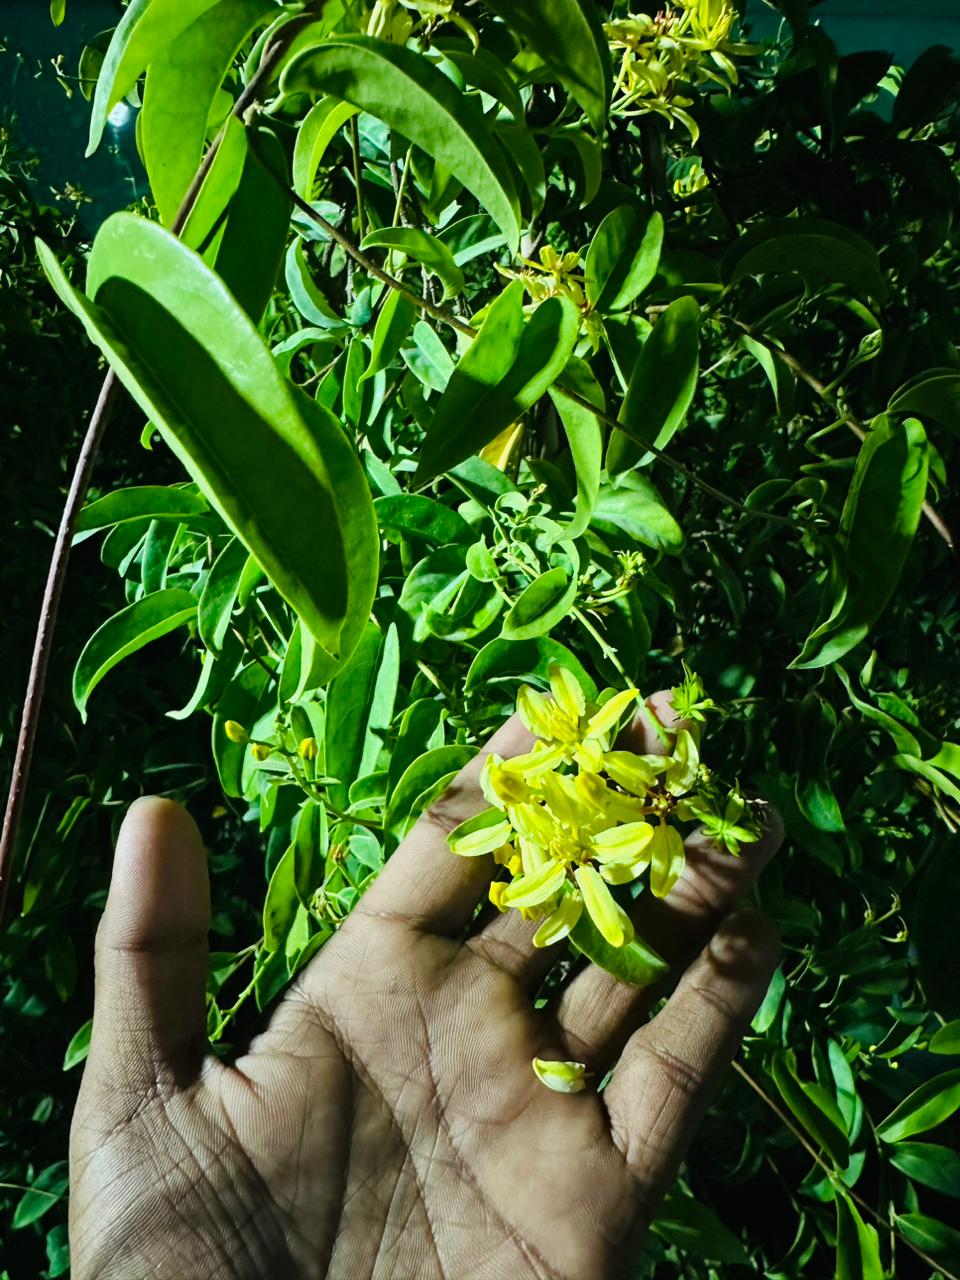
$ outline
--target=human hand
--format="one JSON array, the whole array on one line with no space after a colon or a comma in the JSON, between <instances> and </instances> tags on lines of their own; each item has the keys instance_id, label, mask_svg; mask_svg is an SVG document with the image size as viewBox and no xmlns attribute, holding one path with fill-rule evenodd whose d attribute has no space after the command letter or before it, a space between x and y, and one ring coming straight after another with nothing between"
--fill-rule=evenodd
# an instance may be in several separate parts
<instances>
[{"instance_id":1,"label":"human hand","mask_svg":"<svg viewBox=\"0 0 960 1280\"><path fill-rule=\"evenodd\" d=\"M661 1012L644 1026L644 1016L666 989L638 991L588 966L541 1012L533 999L559 948L538 952L530 944L535 927L513 912L470 925L493 874L493 858L459 859L447 849L446 832L485 805L478 783L482 752L405 840L347 920L289 990L263 1033L229 1066L207 1050L205 1005L209 885L200 833L184 810L168 800L144 799L132 806L120 832L108 902L98 936L94 1031L71 1137L71 1243L74 1280L373 1280L594 1280L627 1272L640 1239L765 990L779 949L771 925L752 911L726 918L781 842L780 821L771 810L764 837L734 859L699 836L688 841L685 873L665 900L644 893L633 910L638 933L671 962L676 989ZM585 1060L596 1082L617 1063L604 1093L557 1094L543 1087L530 1068L533 1057ZM514 718L486 746L506 757L528 749L531 738ZM639 720L631 730L636 750L655 751L659 745ZM665 724L673 723L667 694L648 702Z\"/></svg>"}]
</instances>

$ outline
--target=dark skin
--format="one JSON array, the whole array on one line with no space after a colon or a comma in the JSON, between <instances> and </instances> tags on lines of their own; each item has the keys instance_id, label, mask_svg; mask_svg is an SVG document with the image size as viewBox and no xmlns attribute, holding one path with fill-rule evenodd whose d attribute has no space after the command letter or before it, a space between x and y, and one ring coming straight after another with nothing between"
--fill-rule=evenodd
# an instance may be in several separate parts
<instances>
[{"instance_id":1,"label":"dark skin","mask_svg":"<svg viewBox=\"0 0 960 1280\"><path fill-rule=\"evenodd\" d=\"M210 890L202 841L188 813L172 802L151 797L133 804L120 832L107 908L98 934L95 1027L71 1139L71 1241L74 1280L553 1280L599 1280L625 1273L777 965L778 943L771 925L753 911L732 912L781 841L779 819L769 810L767 833L738 860L693 836L683 877L663 902L645 893L635 907L636 929L671 961L673 994L653 1020L645 1017L664 991L638 991L589 966L543 1011L534 1010L534 995L561 948L537 952L530 943L535 926L514 912L473 923L493 873L492 859L458 859L446 849L446 832L485 805L478 784L479 756L415 828L336 935L304 971L247 1052L228 1065L208 1053L204 1001ZM595 1081L616 1066L607 1089L565 1096L546 1089L531 1072L532 1057L584 1060ZM488 745L505 757L528 749L530 735L514 719ZM636 750L664 749L642 717L630 732ZM648 700L664 724L673 724L667 695Z\"/></svg>"}]
</instances>

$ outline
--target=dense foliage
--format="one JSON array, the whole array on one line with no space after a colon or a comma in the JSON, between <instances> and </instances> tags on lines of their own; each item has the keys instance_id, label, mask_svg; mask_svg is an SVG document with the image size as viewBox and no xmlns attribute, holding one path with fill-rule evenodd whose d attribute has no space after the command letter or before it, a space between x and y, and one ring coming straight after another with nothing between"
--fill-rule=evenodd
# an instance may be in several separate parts
<instances>
[{"instance_id":1,"label":"dense foliage","mask_svg":"<svg viewBox=\"0 0 960 1280\"><path fill-rule=\"evenodd\" d=\"M210 982L210 1038L224 1050L327 940L416 818L513 707L521 684L547 689L551 667L566 668L584 689L679 686L688 663L720 709L709 716L703 756L731 784L775 801L789 837L757 896L782 931L785 957L732 1079L711 1114L635 1268L637 1276L944 1277L960 1271L960 1160L949 1138L960 1094L960 970L951 934L960 882L953 839L960 819L958 604L950 474L960 422L960 354L954 344L959 63L935 48L905 74L882 52L841 56L800 0L785 0L781 41L752 46L722 0L630 5L582 0L413 0L279 7L270 0L133 0L113 37L85 54L95 148L117 103L139 107L138 136L156 207L107 220L84 269L37 212L13 203L22 242L38 218L44 270L147 418L139 460L129 449L81 515L79 535L122 580L114 596L88 559L99 615L76 661L61 782L38 771L34 792L51 797L20 843L33 848L3 959L12 977L3 1017L42 1023L77 967L62 923L98 901L104 859L73 832L104 807L159 786L211 809L207 759L222 790L209 838L220 908ZM6 1121L8 1181L39 1187L15 1204L12 1226L40 1237L61 1212L63 1146L24 1168L33 1121L15 1107ZM32 278L17 323L83 379L70 322ZM45 493L18 492L19 528L53 517ZM63 1227L54 1227L50 1275L62 1274ZM68 603L65 631L76 634L82 614Z\"/></svg>"}]
</instances>

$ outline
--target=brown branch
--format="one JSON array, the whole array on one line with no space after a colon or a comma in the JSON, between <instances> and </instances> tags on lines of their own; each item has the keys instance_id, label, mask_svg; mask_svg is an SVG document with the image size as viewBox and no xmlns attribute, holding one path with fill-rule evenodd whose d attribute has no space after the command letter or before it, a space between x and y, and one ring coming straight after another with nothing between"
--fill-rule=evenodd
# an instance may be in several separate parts
<instances>
[{"instance_id":1,"label":"brown branch","mask_svg":"<svg viewBox=\"0 0 960 1280\"><path fill-rule=\"evenodd\" d=\"M836 1170L827 1162L783 1110L736 1059L732 1065L741 1078L752 1088L804 1148L814 1161L828 1176L831 1182L838 1180ZM853 1189L844 1185L844 1192L882 1228L891 1225L862 1196ZM947 1280L960 1280L904 1236L898 1231L897 1236L919 1257Z\"/></svg>"},{"instance_id":2,"label":"brown branch","mask_svg":"<svg viewBox=\"0 0 960 1280\"><path fill-rule=\"evenodd\" d=\"M28 784L56 622L68 566L70 549L78 516L85 500L99 447L121 385L112 370L106 375L76 462L60 523L46 580L39 622L30 666L0 844L0 921L2 925L12 872L13 857ZM234 105L230 117L242 119L277 68L291 40L314 17L306 15L285 25L265 51L259 68ZM226 123L205 155L185 195L171 228L177 236L183 229L225 135Z\"/></svg>"}]
</instances>

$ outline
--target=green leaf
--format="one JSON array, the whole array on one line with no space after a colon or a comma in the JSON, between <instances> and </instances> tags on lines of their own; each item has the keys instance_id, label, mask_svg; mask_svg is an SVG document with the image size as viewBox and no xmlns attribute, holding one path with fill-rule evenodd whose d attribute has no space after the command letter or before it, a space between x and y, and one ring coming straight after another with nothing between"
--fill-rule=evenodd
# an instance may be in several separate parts
<instances>
[{"instance_id":1,"label":"green leaf","mask_svg":"<svg viewBox=\"0 0 960 1280\"><path fill-rule=\"evenodd\" d=\"M722 1262L740 1265L750 1265L750 1258L742 1243L720 1220L708 1206L688 1195L675 1191L668 1194L650 1225L655 1233L692 1256L714 1262Z\"/></svg>"},{"instance_id":2,"label":"green leaf","mask_svg":"<svg viewBox=\"0 0 960 1280\"><path fill-rule=\"evenodd\" d=\"M370 620L352 657L330 684L327 697L327 714L325 736L325 769L329 775L339 780L339 785L330 788L331 801L339 808L346 808L349 786L372 768L391 717L397 684L398 654L396 629L392 625L386 635Z\"/></svg>"},{"instance_id":3,"label":"green leaf","mask_svg":"<svg viewBox=\"0 0 960 1280\"><path fill-rule=\"evenodd\" d=\"M888 412L916 414L923 418L930 418L949 430L955 435L960 435L960 373L954 370L930 370L901 387L890 399Z\"/></svg>"},{"instance_id":4,"label":"green leaf","mask_svg":"<svg viewBox=\"0 0 960 1280\"><path fill-rule=\"evenodd\" d=\"M896 1228L908 1242L920 1248L942 1266L954 1270L960 1265L960 1231L933 1218L919 1213L897 1215L895 1222Z\"/></svg>"},{"instance_id":5,"label":"green leaf","mask_svg":"<svg viewBox=\"0 0 960 1280\"><path fill-rule=\"evenodd\" d=\"M273 0L220 0L154 54L147 69L140 122L141 151L154 199L164 225L171 226L199 165L207 133L207 124L214 98L239 51L255 28L277 13Z\"/></svg>"},{"instance_id":6,"label":"green leaf","mask_svg":"<svg viewBox=\"0 0 960 1280\"><path fill-rule=\"evenodd\" d=\"M51 20L54 26L58 27L62 25L64 21L66 12L66 0L50 0L50 10Z\"/></svg>"},{"instance_id":7,"label":"green leaf","mask_svg":"<svg viewBox=\"0 0 960 1280\"><path fill-rule=\"evenodd\" d=\"M335 97L325 97L315 104L305 117L298 131L293 158L293 188L301 198L309 202L312 198L314 181L327 147L346 122L358 113L358 108Z\"/></svg>"},{"instance_id":8,"label":"green leaf","mask_svg":"<svg viewBox=\"0 0 960 1280\"><path fill-rule=\"evenodd\" d=\"M374 329L372 349L368 366L363 375L364 381L387 367L393 362L411 331L418 315L418 309L411 299L399 291L391 290L380 312Z\"/></svg>"},{"instance_id":9,"label":"green leaf","mask_svg":"<svg viewBox=\"0 0 960 1280\"><path fill-rule=\"evenodd\" d=\"M18 1230L28 1226L40 1219L65 1196L68 1185L68 1166L65 1160L46 1167L33 1182L31 1187L18 1202L11 1225L12 1230Z\"/></svg>"},{"instance_id":10,"label":"green leaf","mask_svg":"<svg viewBox=\"0 0 960 1280\"><path fill-rule=\"evenodd\" d=\"M319 644L338 660L358 638L374 597L378 574L379 542L371 495L362 467L338 423L326 411L283 379L265 345L222 283L195 254L159 226L128 214L116 214L101 227L90 258L88 284L93 303L74 291L47 248L39 247L46 271L66 304L80 317L93 340L104 350L122 382L144 409L210 501L261 564L282 596L295 608Z\"/></svg>"},{"instance_id":11,"label":"green leaf","mask_svg":"<svg viewBox=\"0 0 960 1280\"><path fill-rule=\"evenodd\" d=\"M218 4L221 0L131 0L114 33L104 58L93 100L87 156L92 155L99 147L110 110L134 88L139 77L151 62L200 16Z\"/></svg>"},{"instance_id":12,"label":"green leaf","mask_svg":"<svg viewBox=\"0 0 960 1280\"><path fill-rule=\"evenodd\" d=\"M598 133L604 130L612 89L612 73L608 44L594 0L525 0L521 6L509 0L485 0L486 6L495 13L539 55L585 112Z\"/></svg>"},{"instance_id":13,"label":"green leaf","mask_svg":"<svg viewBox=\"0 0 960 1280\"><path fill-rule=\"evenodd\" d=\"M649 479L635 471L628 471L616 477L612 483L605 483L600 488L591 523L600 532L619 541L639 542L656 550L674 554L682 550L685 544L685 536L682 529L666 506L662 497Z\"/></svg>"},{"instance_id":14,"label":"green leaf","mask_svg":"<svg viewBox=\"0 0 960 1280\"><path fill-rule=\"evenodd\" d=\"M640 295L656 275L663 243L664 226L662 214L655 212L645 221L638 209L631 205L624 205L608 214L601 223L591 242L587 253L585 271L585 288L587 299L593 309L602 314L625 309Z\"/></svg>"},{"instance_id":15,"label":"green leaf","mask_svg":"<svg viewBox=\"0 0 960 1280\"><path fill-rule=\"evenodd\" d=\"M308 263L305 242L296 238L288 248L285 260L285 280L292 302L299 312L310 324L333 330L343 330L347 328L346 321L338 314L326 297L316 280Z\"/></svg>"},{"instance_id":16,"label":"green leaf","mask_svg":"<svg viewBox=\"0 0 960 1280\"><path fill-rule=\"evenodd\" d=\"M835 1189L835 1200L837 1216L837 1255L836 1280L884 1280L885 1274L880 1257L878 1233L874 1227L865 1223L853 1201L839 1189Z\"/></svg>"},{"instance_id":17,"label":"green leaf","mask_svg":"<svg viewBox=\"0 0 960 1280\"><path fill-rule=\"evenodd\" d=\"M457 264L450 249L434 235L415 227L387 227L370 232L361 243L361 249L382 248L403 254L421 264L438 277L444 287L444 298L449 299L462 291L464 282L463 273Z\"/></svg>"},{"instance_id":18,"label":"green leaf","mask_svg":"<svg viewBox=\"0 0 960 1280\"><path fill-rule=\"evenodd\" d=\"M558 641L544 635L528 640L509 640L499 637L488 642L475 657L468 671L465 682L465 690L485 690L492 684L509 680L534 679L546 687L549 679L549 667L554 664L565 667L574 674L589 699L596 700L597 688L593 680L576 655Z\"/></svg>"},{"instance_id":19,"label":"green leaf","mask_svg":"<svg viewBox=\"0 0 960 1280\"><path fill-rule=\"evenodd\" d=\"M403 493L379 498L373 502L379 524L384 533L422 539L428 543L438 546L471 541L475 535L470 525L456 511L425 495Z\"/></svg>"},{"instance_id":20,"label":"green leaf","mask_svg":"<svg viewBox=\"0 0 960 1280\"><path fill-rule=\"evenodd\" d=\"M415 323L412 332L412 347L405 348L402 353L404 359L408 366L421 383L435 391L444 393L455 368L453 360L436 331L426 321L420 320Z\"/></svg>"},{"instance_id":21,"label":"green leaf","mask_svg":"<svg viewBox=\"0 0 960 1280\"><path fill-rule=\"evenodd\" d=\"M653 456L636 446L652 443L658 449L664 449L683 422L696 390L699 365L699 332L700 306L693 297L685 296L674 301L658 320L644 345L634 368L619 417L620 429L611 435L606 460L610 474L627 470L638 462L645 464Z\"/></svg>"},{"instance_id":22,"label":"green leaf","mask_svg":"<svg viewBox=\"0 0 960 1280\"><path fill-rule=\"evenodd\" d=\"M263 919L264 947L269 951L281 950L300 905L296 881L297 850L295 844L290 844L277 864L269 881L264 902Z\"/></svg>"},{"instance_id":23,"label":"green leaf","mask_svg":"<svg viewBox=\"0 0 960 1280\"><path fill-rule=\"evenodd\" d=\"M929 1052L940 1054L960 1054L960 1020L954 1020L941 1027L931 1038L928 1045Z\"/></svg>"},{"instance_id":24,"label":"green leaf","mask_svg":"<svg viewBox=\"0 0 960 1280\"><path fill-rule=\"evenodd\" d=\"M93 1024L91 1017L77 1031L70 1040L65 1051L62 1069L67 1071L85 1061L88 1055Z\"/></svg>"},{"instance_id":25,"label":"green leaf","mask_svg":"<svg viewBox=\"0 0 960 1280\"><path fill-rule=\"evenodd\" d=\"M960 1198L960 1154L954 1149L930 1143L899 1142L888 1152L891 1163L913 1181L932 1188L944 1194Z\"/></svg>"},{"instance_id":26,"label":"green leaf","mask_svg":"<svg viewBox=\"0 0 960 1280\"><path fill-rule=\"evenodd\" d=\"M304 51L286 68L281 82L284 93L325 93L350 103L387 124L390 129L415 144L457 178L492 215L514 251L519 243L519 214L517 193L508 160L491 132L475 99L459 91L447 77L416 51L367 36L355 35L330 38L318 49Z\"/></svg>"},{"instance_id":27,"label":"green leaf","mask_svg":"<svg viewBox=\"0 0 960 1280\"><path fill-rule=\"evenodd\" d=\"M927 488L929 457L926 435L919 421L910 418L899 424L884 415L877 420L861 448L840 521L839 553L832 570L831 614L810 633L799 656L790 665L795 668L818 668L838 660L864 638L884 609L898 582L918 525Z\"/></svg>"},{"instance_id":28,"label":"green leaf","mask_svg":"<svg viewBox=\"0 0 960 1280\"><path fill-rule=\"evenodd\" d=\"M439 747L427 752L412 763L404 772L390 795L384 821L385 829L395 841L401 840L415 820L434 796L435 791L458 773L476 755L476 748L456 745Z\"/></svg>"},{"instance_id":29,"label":"green leaf","mask_svg":"<svg viewBox=\"0 0 960 1280\"><path fill-rule=\"evenodd\" d=\"M207 576L198 606L198 625L200 637L207 649L214 653L220 652L228 632L233 610L237 603L242 574L250 559L250 553L239 539L231 538L214 562Z\"/></svg>"},{"instance_id":30,"label":"green leaf","mask_svg":"<svg viewBox=\"0 0 960 1280\"><path fill-rule=\"evenodd\" d=\"M600 483L602 462L602 430L596 414L563 394L564 388L575 391L602 410L606 407L603 391L587 363L572 355L558 383L549 389L549 394L563 425L574 464L577 481L575 516L564 528L564 536L572 540L580 536L588 527L595 507Z\"/></svg>"},{"instance_id":31,"label":"green leaf","mask_svg":"<svg viewBox=\"0 0 960 1280\"><path fill-rule=\"evenodd\" d=\"M669 971L669 964L641 939L636 938L620 947L614 947L607 943L591 920L585 910L569 936L576 949L596 965L620 980L639 987L648 987Z\"/></svg>"},{"instance_id":32,"label":"green leaf","mask_svg":"<svg viewBox=\"0 0 960 1280\"><path fill-rule=\"evenodd\" d=\"M833 788L830 761L830 750L837 728L836 712L830 704L813 693L808 693L801 704L799 735L799 755L795 786L797 804L805 818L818 830L830 832L841 832L845 826L841 810Z\"/></svg>"},{"instance_id":33,"label":"green leaf","mask_svg":"<svg viewBox=\"0 0 960 1280\"><path fill-rule=\"evenodd\" d=\"M734 244L725 256L723 264L723 277L733 285L748 276L769 273L794 273L802 279L808 292L830 284L843 284L854 297L881 302L887 293L876 250L867 240L847 228L824 219L800 217L774 219L753 226Z\"/></svg>"},{"instance_id":34,"label":"green leaf","mask_svg":"<svg viewBox=\"0 0 960 1280\"><path fill-rule=\"evenodd\" d=\"M884 1141L892 1143L936 1127L960 1109L960 1068L942 1074L926 1082L916 1089L887 1116L876 1128L877 1136Z\"/></svg>"},{"instance_id":35,"label":"green leaf","mask_svg":"<svg viewBox=\"0 0 960 1280\"><path fill-rule=\"evenodd\" d=\"M460 359L439 402L424 442L415 482L419 486L483 448L543 395L566 367L577 336L579 317L576 307L566 298L552 297L540 305L525 325L523 314L523 283L515 280L490 306L476 338Z\"/></svg>"},{"instance_id":36,"label":"green leaf","mask_svg":"<svg viewBox=\"0 0 960 1280\"><path fill-rule=\"evenodd\" d=\"M843 1118L832 1097L820 1086L801 1082L797 1073L795 1053L791 1050L775 1054L768 1069L786 1105L823 1152L827 1154L840 1169L845 1169L849 1161L849 1146Z\"/></svg>"},{"instance_id":37,"label":"green leaf","mask_svg":"<svg viewBox=\"0 0 960 1280\"><path fill-rule=\"evenodd\" d=\"M304 906L308 906L312 896L322 882L328 847L328 830L326 810L322 804L308 799L301 807L296 823L293 845L294 853L294 883L299 900Z\"/></svg>"},{"instance_id":38,"label":"green leaf","mask_svg":"<svg viewBox=\"0 0 960 1280\"><path fill-rule=\"evenodd\" d=\"M576 598L577 590L576 576L561 567L555 567L542 574L525 588L509 610L503 621L502 636L508 640L529 640L544 635L566 617Z\"/></svg>"},{"instance_id":39,"label":"green leaf","mask_svg":"<svg viewBox=\"0 0 960 1280\"><path fill-rule=\"evenodd\" d=\"M192 489L180 486L143 485L120 489L86 504L79 513L76 524L76 534L83 534L144 518L185 520L192 516L204 515L209 509L206 500Z\"/></svg>"},{"instance_id":40,"label":"green leaf","mask_svg":"<svg viewBox=\"0 0 960 1280\"><path fill-rule=\"evenodd\" d=\"M145 596L122 609L101 625L85 645L76 663L73 678L73 697L82 719L86 722L86 706L90 695L107 673L126 657L138 651L151 641L165 635L197 617L197 599L187 590L170 588Z\"/></svg>"}]
</instances>

